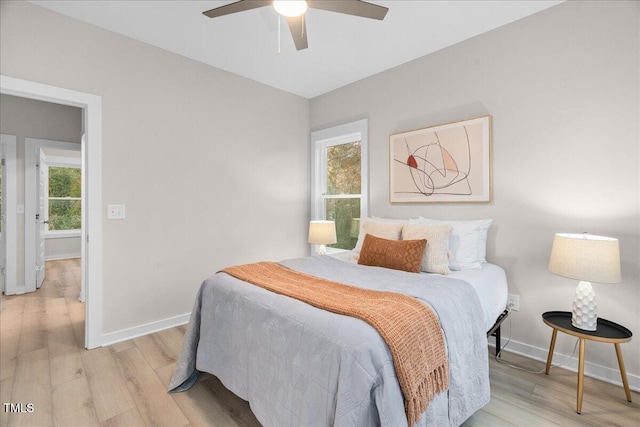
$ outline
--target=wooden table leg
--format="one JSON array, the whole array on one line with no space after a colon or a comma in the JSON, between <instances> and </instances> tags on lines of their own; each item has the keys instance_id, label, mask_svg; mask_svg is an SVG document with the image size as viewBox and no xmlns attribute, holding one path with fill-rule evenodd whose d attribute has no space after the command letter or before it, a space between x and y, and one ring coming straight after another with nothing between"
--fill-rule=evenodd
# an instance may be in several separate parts
<instances>
[{"instance_id":1,"label":"wooden table leg","mask_svg":"<svg viewBox=\"0 0 640 427\"><path fill-rule=\"evenodd\" d=\"M577 402L577 413L581 414L583 394L584 378L584 362L585 344L585 340L582 338L580 338L579 359L578 379Z\"/></svg>"},{"instance_id":2,"label":"wooden table leg","mask_svg":"<svg viewBox=\"0 0 640 427\"><path fill-rule=\"evenodd\" d=\"M554 351L554 349L558 330L554 328L551 340L546 367L545 372L548 376L550 370Z\"/></svg>"},{"instance_id":3,"label":"wooden table leg","mask_svg":"<svg viewBox=\"0 0 640 427\"><path fill-rule=\"evenodd\" d=\"M625 367L620 347L619 343L614 343L616 351L618 362L623 383L624 388L628 402L631 402L631 395L628 383Z\"/></svg>"}]
</instances>

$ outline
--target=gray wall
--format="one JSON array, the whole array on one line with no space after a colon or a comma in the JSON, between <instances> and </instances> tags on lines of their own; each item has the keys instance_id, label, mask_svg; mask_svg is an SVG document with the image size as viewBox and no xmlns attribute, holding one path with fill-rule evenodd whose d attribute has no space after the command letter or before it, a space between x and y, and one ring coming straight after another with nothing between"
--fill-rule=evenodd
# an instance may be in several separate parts
<instances>
[{"instance_id":1,"label":"gray wall","mask_svg":"<svg viewBox=\"0 0 640 427\"><path fill-rule=\"evenodd\" d=\"M198 286L204 279L225 266L245 262L290 258L309 254L306 241L309 213L309 100L298 97L23 2L1 2L0 20L0 72L6 75L102 96L102 183L104 210L107 204L126 204L126 220L103 221L103 333L111 333L191 312Z\"/></svg>"},{"instance_id":2,"label":"gray wall","mask_svg":"<svg viewBox=\"0 0 640 427\"><path fill-rule=\"evenodd\" d=\"M587 232L620 238L623 282L613 285L595 284L600 316L623 324L636 333L640 332L640 263L639 42L640 2L567 2L527 18L311 100L311 125L313 130L364 117L369 117L370 164L370 214L378 216L400 218L422 216L447 219L494 218L489 237L488 259L506 269L510 293L520 294L520 312L513 314L513 339L523 345L511 347L539 355L548 349L551 329L541 322L541 313L551 310L570 310L576 281L555 276L546 269L555 232ZM487 114L493 115L493 202L488 204L435 204L393 205L388 202L388 142L389 134ZM613 345L587 344L587 361L613 369L614 380L619 378ZM629 373L640 376L640 339L622 345ZM574 340L565 335L558 338L557 351L571 355Z\"/></svg>"},{"instance_id":3,"label":"gray wall","mask_svg":"<svg viewBox=\"0 0 640 427\"><path fill-rule=\"evenodd\" d=\"M24 205L25 201L24 180L24 158L25 138L35 138L76 143L80 144L82 133L82 112L79 108L6 95L0 95L0 133L13 135L17 136L17 203ZM18 286L24 286L24 226L25 214L17 214L18 238L17 274ZM74 252L80 253L80 238L70 238L51 243L48 239L45 246L47 256L54 255L58 253L71 253L70 249L78 248Z\"/></svg>"}]
</instances>

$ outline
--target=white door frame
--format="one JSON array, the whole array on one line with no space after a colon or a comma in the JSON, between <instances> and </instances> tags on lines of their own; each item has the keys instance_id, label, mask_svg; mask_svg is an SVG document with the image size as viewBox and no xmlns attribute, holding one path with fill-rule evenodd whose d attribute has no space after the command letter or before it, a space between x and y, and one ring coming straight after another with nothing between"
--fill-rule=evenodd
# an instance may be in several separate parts
<instances>
[{"instance_id":1,"label":"white door frame","mask_svg":"<svg viewBox=\"0 0 640 427\"><path fill-rule=\"evenodd\" d=\"M4 290L7 295L15 294L17 290L17 228L17 136L1 134L0 139L4 148L4 155L5 163L3 168L6 180L3 180L4 190L2 203L5 205L5 222L3 230L3 242L5 246L5 273Z\"/></svg>"},{"instance_id":2,"label":"white door frame","mask_svg":"<svg viewBox=\"0 0 640 427\"><path fill-rule=\"evenodd\" d=\"M39 152L44 147L52 148L71 151L81 151L81 144L33 138L25 138L24 181L24 190L25 210L24 233L25 237L24 246L25 250L24 261L24 273L25 287L24 292L33 292L36 288L36 278L37 274L34 268L37 262L36 257L37 250L36 241L37 233L35 219L39 209L37 200L38 188L37 183L38 179L36 166L39 160ZM44 220L43 216L40 220Z\"/></svg>"},{"instance_id":3,"label":"white door frame","mask_svg":"<svg viewBox=\"0 0 640 427\"><path fill-rule=\"evenodd\" d=\"M101 157L102 147L102 108L100 96L6 76L0 74L0 93L82 108L85 139L82 143L82 166L85 171L83 185L86 189L87 200L82 215L82 253L87 281L85 288L86 306L85 329L85 347L90 349L102 346L102 322L103 302L102 293L102 161Z\"/></svg>"}]
</instances>

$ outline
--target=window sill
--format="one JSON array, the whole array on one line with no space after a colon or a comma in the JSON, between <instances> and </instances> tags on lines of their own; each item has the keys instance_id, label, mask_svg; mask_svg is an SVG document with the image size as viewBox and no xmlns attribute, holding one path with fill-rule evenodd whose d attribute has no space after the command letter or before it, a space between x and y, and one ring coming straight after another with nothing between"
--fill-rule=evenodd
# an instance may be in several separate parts
<instances>
[{"instance_id":1,"label":"window sill","mask_svg":"<svg viewBox=\"0 0 640 427\"><path fill-rule=\"evenodd\" d=\"M77 237L81 237L81 230L63 230L59 231L49 231L44 234L45 239L69 238Z\"/></svg>"},{"instance_id":2,"label":"window sill","mask_svg":"<svg viewBox=\"0 0 640 427\"><path fill-rule=\"evenodd\" d=\"M329 255L334 254L344 253L347 252L351 252L351 250L349 250L338 248L327 247L326 249L326 253Z\"/></svg>"}]
</instances>

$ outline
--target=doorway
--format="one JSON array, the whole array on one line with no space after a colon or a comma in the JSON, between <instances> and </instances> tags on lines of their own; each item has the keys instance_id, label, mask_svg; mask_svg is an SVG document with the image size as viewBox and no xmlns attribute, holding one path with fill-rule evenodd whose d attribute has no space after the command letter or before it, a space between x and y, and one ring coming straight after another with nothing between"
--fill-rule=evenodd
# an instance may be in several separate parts
<instances>
[{"instance_id":1,"label":"doorway","mask_svg":"<svg viewBox=\"0 0 640 427\"><path fill-rule=\"evenodd\" d=\"M17 167L17 138L13 135L0 135L0 165L1 173L0 212L0 288L1 292L10 291L14 293L17 285L17 213L17 188L15 179Z\"/></svg>"},{"instance_id":2,"label":"doorway","mask_svg":"<svg viewBox=\"0 0 640 427\"><path fill-rule=\"evenodd\" d=\"M102 203L101 126L102 114L100 96L85 93L1 75L0 80L0 93L14 96L79 107L83 112L83 125L85 136L81 144L83 170L87 171L82 178L87 197L85 201L85 207L82 211L81 249L83 262L82 270L85 286L86 309L85 316L85 347L89 349L102 346Z\"/></svg>"},{"instance_id":3,"label":"doorway","mask_svg":"<svg viewBox=\"0 0 640 427\"><path fill-rule=\"evenodd\" d=\"M32 292L39 288L44 280L46 251L53 243L45 244L45 240L49 241L56 237L70 239L76 237L79 257L83 258L81 247L82 224L81 217L76 218L81 210L82 199L85 194L80 175L71 170L64 175L66 186L61 182L52 189L49 185L50 171L65 167L82 169L80 154L81 144L30 138L25 138L25 287L25 292ZM54 208L67 206L66 210ZM70 177L75 177L78 182L74 182Z\"/></svg>"}]
</instances>

